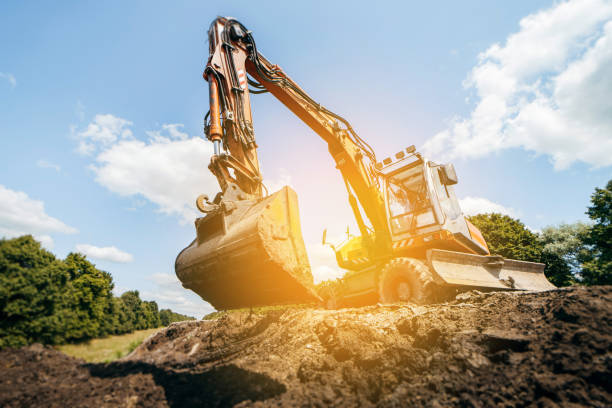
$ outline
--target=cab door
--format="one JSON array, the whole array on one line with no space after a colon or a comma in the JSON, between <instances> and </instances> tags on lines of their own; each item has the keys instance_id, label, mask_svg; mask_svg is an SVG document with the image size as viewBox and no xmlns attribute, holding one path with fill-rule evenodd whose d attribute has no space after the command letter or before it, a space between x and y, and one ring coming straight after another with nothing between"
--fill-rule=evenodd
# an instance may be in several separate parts
<instances>
[{"instance_id":1,"label":"cab door","mask_svg":"<svg viewBox=\"0 0 612 408\"><path fill-rule=\"evenodd\" d=\"M407 238L419 233L437 229L439 224L431 200L433 192L429 189L422 162L418 164L403 168L387 176L385 190L389 223L393 241Z\"/></svg>"}]
</instances>

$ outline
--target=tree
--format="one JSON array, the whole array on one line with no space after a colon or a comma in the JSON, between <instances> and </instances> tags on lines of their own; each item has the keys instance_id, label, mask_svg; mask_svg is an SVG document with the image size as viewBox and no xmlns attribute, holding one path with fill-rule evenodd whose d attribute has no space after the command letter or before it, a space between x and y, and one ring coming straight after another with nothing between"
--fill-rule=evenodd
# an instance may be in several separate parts
<instances>
[{"instance_id":1,"label":"tree","mask_svg":"<svg viewBox=\"0 0 612 408\"><path fill-rule=\"evenodd\" d=\"M103 323L106 317L105 313L108 309L112 300L112 289L114 285L111 276L106 272L98 270L93 264L88 261L84 255L74 253L70 253L64 261L70 276L69 285L63 295L62 302L63 309L62 314L66 319L66 339L73 341L83 340L100 336L104 334Z\"/></svg>"},{"instance_id":2,"label":"tree","mask_svg":"<svg viewBox=\"0 0 612 408\"><path fill-rule=\"evenodd\" d=\"M578 222L573 224L562 224L558 226L550 226L543 229L539 237L543 249L541 261L547 265L545 272L550 281L557 286L568 286L574 284L580 276L580 264L579 255L585 248L584 240L591 228L586 224Z\"/></svg>"},{"instance_id":3,"label":"tree","mask_svg":"<svg viewBox=\"0 0 612 408\"><path fill-rule=\"evenodd\" d=\"M582 282L587 285L608 285L612 284L612 180L610 180L604 189L596 188L591 197L591 201L592 205L587 209L586 214L595 222L584 240L588 248L580 253L579 258L582 263Z\"/></svg>"},{"instance_id":4,"label":"tree","mask_svg":"<svg viewBox=\"0 0 612 408\"><path fill-rule=\"evenodd\" d=\"M0 348L21 346L36 342L55 344L85 340L96 337L131 332L135 330L159 327L164 321L166 325L171 322L193 318L175 313L168 309L160 311L155 301L141 301L138 291L127 291L120 298L112 295L114 284L110 273L98 269L81 254L71 253L63 260L58 259L51 253L47 251L30 235L17 238L0 240Z\"/></svg>"},{"instance_id":5,"label":"tree","mask_svg":"<svg viewBox=\"0 0 612 408\"><path fill-rule=\"evenodd\" d=\"M506 258L534 262L540 262L542 251L542 245L539 241L537 235L532 232L520 221L511 217L497 213L491 213L489 214L480 214L466 218L471 222L481 231L488 245L491 254L501 255Z\"/></svg>"},{"instance_id":6,"label":"tree","mask_svg":"<svg viewBox=\"0 0 612 408\"><path fill-rule=\"evenodd\" d=\"M0 240L0 348L22 346L33 342L58 343L65 340L65 335L62 329L62 322L57 313L61 298L67 284L69 277L64 264L55 258L53 254L45 250L41 246L30 234L19 238Z\"/></svg>"},{"instance_id":7,"label":"tree","mask_svg":"<svg viewBox=\"0 0 612 408\"><path fill-rule=\"evenodd\" d=\"M160 318L160 322L162 326L167 326L172 323L181 321L190 320L194 320L194 318L192 317L173 312L169 309L162 309L159 313Z\"/></svg>"},{"instance_id":8,"label":"tree","mask_svg":"<svg viewBox=\"0 0 612 408\"><path fill-rule=\"evenodd\" d=\"M545 264L544 273L548 280L557 287L570 286L576 282L575 277L572 273L572 270L569 264L564 258L553 252L543 251L540 262Z\"/></svg>"},{"instance_id":9,"label":"tree","mask_svg":"<svg viewBox=\"0 0 612 408\"><path fill-rule=\"evenodd\" d=\"M128 333L134 330L138 330L141 328L142 314L142 302L139 296L139 291L126 291L120 297L125 306L125 308L127 319L126 325Z\"/></svg>"},{"instance_id":10,"label":"tree","mask_svg":"<svg viewBox=\"0 0 612 408\"><path fill-rule=\"evenodd\" d=\"M132 332L134 329L134 325L133 320L131 317L131 312L121 297L113 297L113 309L116 313L117 325L115 328L115 334L122 334Z\"/></svg>"},{"instance_id":11,"label":"tree","mask_svg":"<svg viewBox=\"0 0 612 408\"><path fill-rule=\"evenodd\" d=\"M171 320L171 311L168 309L163 309L161 310L160 311L160 321L162 326L167 326L170 324Z\"/></svg>"},{"instance_id":12,"label":"tree","mask_svg":"<svg viewBox=\"0 0 612 408\"><path fill-rule=\"evenodd\" d=\"M154 301L143 301L143 309L145 317L147 328L153 328L160 327L161 323L157 303Z\"/></svg>"}]
</instances>

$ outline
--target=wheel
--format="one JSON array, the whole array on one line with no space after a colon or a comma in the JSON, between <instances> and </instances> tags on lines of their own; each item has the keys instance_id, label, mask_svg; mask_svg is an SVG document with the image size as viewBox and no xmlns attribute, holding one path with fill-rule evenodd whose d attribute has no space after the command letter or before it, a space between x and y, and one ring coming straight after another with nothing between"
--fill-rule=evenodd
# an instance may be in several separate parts
<instances>
[{"instance_id":1,"label":"wheel","mask_svg":"<svg viewBox=\"0 0 612 408\"><path fill-rule=\"evenodd\" d=\"M378 290L380 302L385 303L412 302L418 304L424 304L434 302L435 286L433 278L427 265L422 261L412 258L397 258L392 260L384 267L379 276L379 283Z\"/></svg>"}]
</instances>

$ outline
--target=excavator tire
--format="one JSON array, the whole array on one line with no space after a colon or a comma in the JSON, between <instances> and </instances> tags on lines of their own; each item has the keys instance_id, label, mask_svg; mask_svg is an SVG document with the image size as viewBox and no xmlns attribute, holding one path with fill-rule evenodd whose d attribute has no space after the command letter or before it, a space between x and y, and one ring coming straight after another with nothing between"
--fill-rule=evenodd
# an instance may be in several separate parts
<instances>
[{"instance_id":1,"label":"excavator tire","mask_svg":"<svg viewBox=\"0 0 612 408\"><path fill-rule=\"evenodd\" d=\"M379 299L381 303L389 303L412 302L420 305L435 302L435 285L434 280L428 266L423 262L414 258L400 257L392 260L384 267L380 274L378 287Z\"/></svg>"}]
</instances>

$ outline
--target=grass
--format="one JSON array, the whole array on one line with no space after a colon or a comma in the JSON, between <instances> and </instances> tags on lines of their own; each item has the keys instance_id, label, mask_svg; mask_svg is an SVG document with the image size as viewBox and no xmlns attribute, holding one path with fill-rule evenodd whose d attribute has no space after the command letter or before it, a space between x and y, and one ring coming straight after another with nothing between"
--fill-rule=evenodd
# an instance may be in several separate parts
<instances>
[{"instance_id":1,"label":"grass","mask_svg":"<svg viewBox=\"0 0 612 408\"><path fill-rule=\"evenodd\" d=\"M143 340L152 334L160 330L161 328L150 329L137 331L132 333L91 340L80 344L69 344L57 346L56 348L67 355L83 359L88 362L107 362L115 360L128 354L141 344Z\"/></svg>"}]
</instances>

